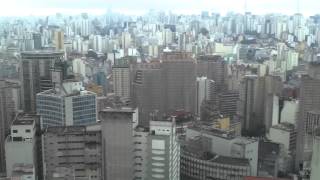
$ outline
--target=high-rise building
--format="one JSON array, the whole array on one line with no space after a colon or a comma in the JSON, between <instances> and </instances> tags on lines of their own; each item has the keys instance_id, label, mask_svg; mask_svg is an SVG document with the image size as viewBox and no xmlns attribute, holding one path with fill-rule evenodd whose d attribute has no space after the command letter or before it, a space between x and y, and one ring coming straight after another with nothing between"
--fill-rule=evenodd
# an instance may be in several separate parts
<instances>
[{"instance_id":1,"label":"high-rise building","mask_svg":"<svg viewBox=\"0 0 320 180\"><path fill-rule=\"evenodd\" d=\"M61 30L58 30L54 31L54 42L56 49L56 50L61 51L65 50L64 49L64 32Z\"/></svg>"},{"instance_id":2,"label":"high-rise building","mask_svg":"<svg viewBox=\"0 0 320 180\"><path fill-rule=\"evenodd\" d=\"M84 90L81 82L70 80L66 80L61 84L55 84L54 88L37 94L36 106L37 108L37 114L41 116L41 128L44 128L52 126L61 126L84 125L88 125L93 124L97 122L97 109L96 94L89 91Z\"/></svg>"},{"instance_id":3,"label":"high-rise building","mask_svg":"<svg viewBox=\"0 0 320 180\"><path fill-rule=\"evenodd\" d=\"M49 127L45 129L42 135L42 144L43 166L44 167L43 172L44 179L51 180L63 179L67 180L82 179L100 180L102 176L102 161L103 157L102 154L101 133L99 125L93 125L91 126L79 126Z\"/></svg>"},{"instance_id":4,"label":"high-rise building","mask_svg":"<svg viewBox=\"0 0 320 180\"><path fill-rule=\"evenodd\" d=\"M218 96L218 105L220 114L226 117L234 118L232 117L235 116L237 112L237 102L239 98L239 92L235 91L227 91L220 93Z\"/></svg>"},{"instance_id":5,"label":"high-rise building","mask_svg":"<svg viewBox=\"0 0 320 180\"><path fill-rule=\"evenodd\" d=\"M153 119L150 123L150 134L148 138L147 150L147 154L146 173L145 179L159 179L176 180L180 180L180 145L177 138L176 132L175 121L175 117L169 117L168 119L160 120Z\"/></svg>"},{"instance_id":6,"label":"high-rise building","mask_svg":"<svg viewBox=\"0 0 320 180\"><path fill-rule=\"evenodd\" d=\"M21 89L22 93L21 97L23 110L26 112L36 112L36 94L42 91L52 89L51 74L50 70L53 66L56 61L62 60L64 53L57 51L31 51L27 52L21 52L21 60L20 67L21 71L20 75L21 79Z\"/></svg>"},{"instance_id":7,"label":"high-rise building","mask_svg":"<svg viewBox=\"0 0 320 180\"><path fill-rule=\"evenodd\" d=\"M162 77L162 81L163 91L165 92L163 97L165 106L164 109L165 113L173 112L174 111L183 109L184 111L194 113L195 109L196 73L196 65L195 60L191 58L191 54L184 52L164 52L161 57L162 63L161 62Z\"/></svg>"},{"instance_id":8,"label":"high-rise building","mask_svg":"<svg viewBox=\"0 0 320 180\"><path fill-rule=\"evenodd\" d=\"M311 161L312 145L312 141L308 140L311 137L307 134L310 132L310 128L315 128L313 127L307 126L308 118L308 112L313 111L317 112L320 111L320 90L319 92L320 86L320 62L310 62L308 70L308 74L303 76L302 75L301 84L299 99L299 113L297 123L297 132L298 130L297 139L297 148L296 153L297 151L296 164L296 169L303 167L304 168L308 168L307 165Z\"/></svg>"},{"instance_id":9,"label":"high-rise building","mask_svg":"<svg viewBox=\"0 0 320 180\"><path fill-rule=\"evenodd\" d=\"M213 100L211 101L215 100L216 93L215 90L215 83L214 81L209 79L206 77L197 77L196 97L196 113L199 117L200 113L201 106L203 102L204 101L208 101Z\"/></svg>"},{"instance_id":10,"label":"high-rise building","mask_svg":"<svg viewBox=\"0 0 320 180\"><path fill-rule=\"evenodd\" d=\"M139 124L147 127L149 126L150 114L156 110L159 114L163 114L164 110L163 111L164 106L163 95L165 93L162 89L161 82L161 72L160 63L146 63L144 64L138 64L137 69L134 75L133 86L133 98L134 104L138 107L139 111Z\"/></svg>"},{"instance_id":11,"label":"high-rise building","mask_svg":"<svg viewBox=\"0 0 320 180\"><path fill-rule=\"evenodd\" d=\"M132 69L132 65L137 61L133 58L129 57L125 57L120 59L115 60L114 66L112 67L113 87L115 95L124 98L129 99L131 98L132 88L132 86L131 88L133 78L131 75Z\"/></svg>"},{"instance_id":12,"label":"high-rise building","mask_svg":"<svg viewBox=\"0 0 320 180\"><path fill-rule=\"evenodd\" d=\"M20 109L20 87L18 83L4 80L0 80L0 174L5 172L6 168L5 159L5 139L8 134L9 134L10 130L10 126L16 114L16 110Z\"/></svg>"},{"instance_id":13,"label":"high-rise building","mask_svg":"<svg viewBox=\"0 0 320 180\"><path fill-rule=\"evenodd\" d=\"M105 109L99 112L99 119L101 120L102 140L103 151L102 154L104 163L102 171L104 172L102 179L109 179L118 180L129 179L133 179L134 175L134 156L135 148L134 150L133 131L134 128L133 121L134 116L137 116L137 109L136 111L131 108L122 107L118 109Z\"/></svg>"},{"instance_id":14,"label":"high-rise building","mask_svg":"<svg viewBox=\"0 0 320 180\"><path fill-rule=\"evenodd\" d=\"M216 56L218 55L212 56L206 55L204 56L199 56L197 60L197 76L205 76L209 79L213 79L216 84L216 88L217 92L221 92L224 88L225 90L226 82L226 76L227 66L225 62L221 56Z\"/></svg>"},{"instance_id":15,"label":"high-rise building","mask_svg":"<svg viewBox=\"0 0 320 180\"><path fill-rule=\"evenodd\" d=\"M35 175L38 171L38 163L40 163L37 158L37 151L36 128L36 124L39 120L39 116L21 113L19 113L13 123L12 122L10 134L6 139L5 145L6 163L6 168L7 176L12 177L15 166L19 164L31 165L34 169Z\"/></svg>"},{"instance_id":16,"label":"high-rise building","mask_svg":"<svg viewBox=\"0 0 320 180\"><path fill-rule=\"evenodd\" d=\"M261 131L263 126L264 120L263 122L264 114L264 78L259 78L258 76L254 75L246 75L244 79L242 80L241 84L237 113L241 121L243 134L244 133L248 133L252 135L258 133L264 133L262 132Z\"/></svg>"}]
</instances>

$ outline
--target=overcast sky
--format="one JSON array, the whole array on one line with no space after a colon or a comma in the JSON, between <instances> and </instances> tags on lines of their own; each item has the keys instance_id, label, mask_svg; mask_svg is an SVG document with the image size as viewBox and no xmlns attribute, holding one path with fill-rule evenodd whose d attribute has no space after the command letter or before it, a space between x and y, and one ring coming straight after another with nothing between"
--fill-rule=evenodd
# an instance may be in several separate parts
<instances>
[{"instance_id":1,"label":"overcast sky","mask_svg":"<svg viewBox=\"0 0 320 180\"><path fill-rule=\"evenodd\" d=\"M87 12L93 14L104 14L109 7L115 12L120 12L126 14L142 14L151 9L171 11L177 13L181 13L185 14L190 13L197 13L203 10L218 12L223 14L230 11L239 12L244 12L245 6L245 0L1 0L0 9L0 16L15 16L38 15L51 15L57 12L72 14L77 14L83 12ZM297 4L298 0L247 0L247 10L256 14L275 13L292 14L298 11ZM306 15L312 15L320 12L320 0L300 0L300 12Z\"/></svg>"}]
</instances>

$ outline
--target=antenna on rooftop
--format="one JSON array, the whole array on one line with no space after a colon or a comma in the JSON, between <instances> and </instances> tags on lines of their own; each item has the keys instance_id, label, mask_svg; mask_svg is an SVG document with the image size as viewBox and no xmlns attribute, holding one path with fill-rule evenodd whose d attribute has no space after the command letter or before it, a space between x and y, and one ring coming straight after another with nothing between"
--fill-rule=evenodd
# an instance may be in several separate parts
<instances>
[{"instance_id":1,"label":"antenna on rooftop","mask_svg":"<svg viewBox=\"0 0 320 180\"><path fill-rule=\"evenodd\" d=\"M297 13L300 13L300 0L297 0L296 4L297 2L296 6L297 4Z\"/></svg>"},{"instance_id":2,"label":"antenna on rooftop","mask_svg":"<svg viewBox=\"0 0 320 180\"><path fill-rule=\"evenodd\" d=\"M244 15L247 11L248 13L247 4L247 0L244 0Z\"/></svg>"}]
</instances>

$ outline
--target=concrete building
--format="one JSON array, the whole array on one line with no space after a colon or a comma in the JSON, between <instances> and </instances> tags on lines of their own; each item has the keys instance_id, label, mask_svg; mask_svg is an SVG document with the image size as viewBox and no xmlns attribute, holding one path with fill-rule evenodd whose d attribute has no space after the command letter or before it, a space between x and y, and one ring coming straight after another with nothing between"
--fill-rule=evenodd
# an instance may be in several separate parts
<instances>
[{"instance_id":1,"label":"concrete building","mask_svg":"<svg viewBox=\"0 0 320 180\"><path fill-rule=\"evenodd\" d=\"M116 61L113 67L112 68L113 88L115 95L121 97L130 99L131 95L131 76L130 64L129 64L126 62Z\"/></svg>"},{"instance_id":2,"label":"concrete building","mask_svg":"<svg viewBox=\"0 0 320 180\"><path fill-rule=\"evenodd\" d=\"M177 140L176 130L175 123L175 117L169 117L168 119L160 120L153 119L150 123L150 134L148 138L147 152L147 156L146 173L145 179L152 179L175 180L180 180L180 145Z\"/></svg>"},{"instance_id":3,"label":"concrete building","mask_svg":"<svg viewBox=\"0 0 320 180\"><path fill-rule=\"evenodd\" d=\"M186 131L186 140L188 140L200 136L204 137L206 140L205 142L206 146L210 152L218 155L223 156L237 158L242 158L249 159L250 175L257 175L258 161L258 148L259 144L258 140L254 139L250 139L242 137L236 136L234 132L230 131L230 132L217 129L207 126L199 126L195 125L187 128Z\"/></svg>"},{"instance_id":4,"label":"concrete building","mask_svg":"<svg viewBox=\"0 0 320 180\"><path fill-rule=\"evenodd\" d=\"M196 95L196 113L199 117L200 115L200 109L203 102L204 101L211 101L215 100L216 95L215 88L215 82L212 80L206 78L208 77L197 77Z\"/></svg>"},{"instance_id":5,"label":"concrete building","mask_svg":"<svg viewBox=\"0 0 320 180\"><path fill-rule=\"evenodd\" d=\"M58 30L54 31L54 43L57 51L63 51L64 49L64 32L61 30Z\"/></svg>"},{"instance_id":6,"label":"concrete building","mask_svg":"<svg viewBox=\"0 0 320 180\"><path fill-rule=\"evenodd\" d=\"M133 133L134 145L134 179L145 179L146 174L147 170L146 171L147 161L147 156L148 138L150 133L149 132L149 128L147 128L139 125L137 126L136 126Z\"/></svg>"},{"instance_id":7,"label":"concrete building","mask_svg":"<svg viewBox=\"0 0 320 180\"><path fill-rule=\"evenodd\" d=\"M220 114L226 117L228 117L232 118L236 115L237 111L237 102L239 98L239 92L235 91L227 91L220 93L218 96L218 105Z\"/></svg>"},{"instance_id":8,"label":"concrete building","mask_svg":"<svg viewBox=\"0 0 320 180\"><path fill-rule=\"evenodd\" d=\"M116 109L105 109L99 112L99 119L101 120L102 136L102 145L104 148L102 153L103 157L103 179L123 180L124 179L134 179L134 155L135 157L134 148L134 143L133 130L134 128L133 123L133 119L136 113L132 108L122 108Z\"/></svg>"},{"instance_id":9,"label":"concrete building","mask_svg":"<svg viewBox=\"0 0 320 180\"><path fill-rule=\"evenodd\" d=\"M37 114L41 116L41 128L44 128L52 126L61 126L84 125L88 125L96 123L97 119L97 109L96 94L89 91L84 90L81 82L70 80L64 81L61 85L57 84L54 89L48 90L37 94Z\"/></svg>"},{"instance_id":10,"label":"concrete building","mask_svg":"<svg viewBox=\"0 0 320 180\"><path fill-rule=\"evenodd\" d=\"M161 83L161 79L162 71L161 73L160 63L144 63L138 65L134 76L133 85L133 100L134 104L138 107L139 111L139 124L147 127L149 126L150 114L156 110L159 114L164 114L164 103L163 96L165 92L162 89Z\"/></svg>"},{"instance_id":11,"label":"concrete building","mask_svg":"<svg viewBox=\"0 0 320 180\"><path fill-rule=\"evenodd\" d=\"M6 171L5 166L6 168L5 155L5 139L8 134L10 134L10 126L16 114L16 110L20 109L20 87L18 83L5 80L0 80L0 174L5 173Z\"/></svg>"},{"instance_id":12,"label":"concrete building","mask_svg":"<svg viewBox=\"0 0 320 180\"><path fill-rule=\"evenodd\" d=\"M49 127L45 129L42 135L42 143L43 175L45 180L61 180L59 179L70 180L78 179L85 180L98 180L102 179L102 151L103 147L101 143L101 127L98 125L94 125L90 126L79 126Z\"/></svg>"},{"instance_id":13,"label":"concrete building","mask_svg":"<svg viewBox=\"0 0 320 180\"><path fill-rule=\"evenodd\" d=\"M262 128L264 124L264 95L265 87L264 78L260 78L255 75L246 75L244 79L242 80L241 85L237 113L242 123L243 133L247 133L253 135L259 135L256 133L264 133L260 131L259 132L255 132L257 128Z\"/></svg>"},{"instance_id":14,"label":"concrete building","mask_svg":"<svg viewBox=\"0 0 320 180\"><path fill-rule=\"evenodd\" d=\"M244 158L239 158L223 156L218 155L210 152L210 151L206 146L206 137L196 137L182 143L181 148L180 160L181 172L181 179L190 179L205 180L210 179L233 180L242 180L244 176L250 176L250 167L249 160Z\"/></svg>"},{"instance_id":15,"label":"concrete building","mask_svg":"<svg viewBox=\"0 0 320 180\"><path fill-rule=\"evenodd\" d=\"M269 133L270 139L271 140L274 142L280 143L284 145L284 148L287 154L289 154L294 155L296 147L297 133L294 124L286 123L288 122L284 122L277 125L272 126Z\"/></svg>"},{"instance_id":16,"label":"concrete building","mask_svg":"<svg viewBox=\"0 0 320 180\"><path fill-rule=\"evenodd\" d=\"M218 55L214 56L199 56L197 59L197 76L205 76L209 79L214 80L214 81L216 84L216 88L217 92L221 92L222 90L226 88L226 79L227 65L226 63L221 56L216 56Z\"/></svg>"},{"instance_id":17,"label":"concrete building","mask_svg":"<svg viewBox=\"0 0 320 180\"><path fill-rule=\"evenodd\" d=\"M169 113L178 110L182 109L188 112L194 113L195 109L196 73L196 65L195 60L191 58L191 54L184 52L164 52L161 57L162 63L161 62L162 76L162 81L163 91L165 91L163 98L165 107L164 108L165 113Z\"/></svg>"},{"instance_id":18,"label":"concrete building","mask_svg":"<svg viewBox=\"0 0 320 180\"><path fill-rule=\"evenodd\" d=\"M13 175L14 169L17 164L22 164L31 165L33 168L34 174L37 174L38 170L37 168L39 163L37 158L37 151L36 128L36 124L39 120L39 117L35 115L31 115L22 113L19 113L13 123L12 122L10 134L6 139L5 146L6 173L9 178Z\"/></svg>"},{"instance_id":19,"label":"concrete building","mask_svg":"<svg viewBox=\"0 0 320 180\"><path fill-rule=\"evenodd\" d=\"M320 62L310 62L308 69L308 74L303 76L301 80L301 85L299 100L299 112L297 124L297 132L298 130L297 139L297 151L296 166L295 164L296 170L304 164L304 168L308 168L308 165L311 159L312 149L312 144L308 143L309 142L307 134L308 130L306 125L307 123L307 117L308 111L319 111L320 103Z\"/></svg>"},{"instance_id":20,"label":"concrete building","mask_svg":"<svg viewBox=\"0 0 320 180\"><path fill-rule=\"evenodd\" d=\"M20 75L21 81L21 86L22 96L21 94L23 109L26 112L36 112L36 94L42 91L48 90L52 88L51 75L50 70L53 66L55 62L63 59L64 53L59 51L31 51L27 52L21 52L21 60L20 67L21 71Z\"/></svg>"}]
</instances>

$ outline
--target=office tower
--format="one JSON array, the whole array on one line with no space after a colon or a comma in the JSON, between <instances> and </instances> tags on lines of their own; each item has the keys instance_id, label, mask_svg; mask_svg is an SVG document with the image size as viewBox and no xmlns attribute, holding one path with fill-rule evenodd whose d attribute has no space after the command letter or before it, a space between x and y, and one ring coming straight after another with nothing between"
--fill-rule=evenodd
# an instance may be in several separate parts
<instances>
[{"instance_id":1,"label":"office tower","mask_svg":"<svg viewBox=\"0 0 320 180\"><path fill-rule=\"evenodd\" d=\"M91 126L75 126L53 127L49 127L45 129L42 135L42 145L43 165L44 169L43 173L44 179L48 180L59 179L71 180L78 179L85 179L100 180L102 175L102 161L103 157L102 154L101 133L99 125L93 125Z\"/></svg>"},{"instance_id":2,"label":"office tower","mask_svg":"<svg viewBox=\"0 0 320 180\"><path fill-rule=\"evenodd\" d=\"M133 86L133 98L134 104L138 107L139 111L139 124L147 127L149 126L150 114L156 110L159 114L163 114L164 110L164 105L163 94L166 93L162 90L161 81L161 72L160 63L146 63L142 64L139 64L136 71L134 75Z\"/></svg>"},{"instance_id":3,"label":"office tower","mask_svg":"<svg viewBox=\"0 0 320 180\"><path fill-rule=\"evenodd\" d=\"M102 39L101 35L94 35L93 40L93 50L98 52L102 52L102 45L103 47L102 43Z\"/></svg>"},{"instance_id":4,"label":"office tower","mask_svg":"<svg viewBox=\"0 0 320 180\"><path fill-rule=\"evenodd\" d=\"M257 136L260 134L264 134L263 130L264 106L264 78L260 78L255 75L246 75L242 81L240 86L241 86L240 90L237 114L241 121L242 127L242 133L247 134L247 133L252 136Z\"/></svg>"},{"instance_id":5,"label":"office tower","mask_svg":"<svg viewBox=\"0 0 320 180\"><path fill-rule=\"evenodd\" d=\"M299 111L297 123L297 129L298 133L297 136L297 148L296 165L295 164L296 169L300 168L298 167L309 168L305 166L311 160L312 144L310 144L310 135L307 134L310 130L307 125L308 116L308 112L312 111L316 111L316 112L320 110L320 90L319 92L320 86L320 62L310 62L308 69L308 74L303 76L302 76L301 80L299 100Z\"/></svg>"},{"instance_id":6,"label":"office tower","mask_svg":"<svg viewBox=\"0 0 320 180\"><path fill-rule=\"evenodd\" d=\"M54 88L37 94L36 104L37 110L37 114L41 116L41 127L42 129L47 127L56 126L88 125L93 124L97 122L96 94L85 90L81 82L70 80L66 80L60 84L56 83Z\"/></svg>"},{"instance_id":7,"label":"office tower","mask_svg":"<svg viewBox=\"0 0 320 180\"><path fill-rule=\"evenodd\" d=\"M320 166L320 134L320 130L319 128L315 130L313 140L314 138L313 145L312 157L311 166L311 170L312 168L310 180L315 180L319 179L320 175L320 170L319 172Z\"/></svg>"},{"instance_id":8,"label":"office tower","mask_svg":"<svg viewBox=\"0 0 320 180\"><path fill-rule=\"evenodd\" d=\"M153 119L150 123L150 134L148 138L147 153L146 175L145 179L159 179L176 180L180 180L180 145L177 138L176 132L175 121L175 117L170 117L167 119L159 119L161 120Z\"/></svg>"},{"instance_id":9,"label":"office tower","mask_svg":"<svg viewBox=\"0 0 320 180\"><path fill-rule=\"evenodd\" d=\"M134 153L133 130L133 118L138 114L132 109L123 107L118 109L105 109L99 112L99 120L101 120L102 140L102 145L104 148L102 154L104 162L102 172L104 172L103 179L123 180L124 179L133 179L134 175Z\"/></svg>"},{"instance_id":10,"label":"office tower","mask_svg":"<svg viewBox=\"0 0 320 180\"><path fill-rule=\"evenodd\" d=\"M128 32L123 32L122 34L121 41L122 49L124 49L126 53L126 50L130 47L132 42L130 41L132 41L131 34Z\"/></svg>"},{"instance_id":11,"label":"office tower","mask_svg":"<svg viewBox=\"0 0 320 180\"><path fill-rule=\"evenodd\" d=\"M113 87L115 95L126 99L130 99L131 95L131 81L132 83L131 76L131 67L129 60L122 58L123 59L115 60L114 66L112 67Z\"/></svg>"},{"instance_id":12,"label":"office tower","mask_svg":"<svg viewBox=\"0 0 320 180\"><path fill-rule=\"evenodd\" d=\"M196 95L196 113L199 117L200 113L200 109L203 102L204 101L214 101L215 99L216 94L215 89L215 83L214 81L209 79L206 77L197 77Z\"/></svg>"},{"instance_id":13,"label":"office tower","mask_svg":"<svg viewBox=\"0 0 320 180\"><path fill-rule=\"evenodd\" d=\"M6 139L5 145L6 163L6 168L7 176L10 177L13 175L14 167L20 164L30 165L34 170L35 174L38 172L38 163L40 163L37 158L37 151L36 128L36 124L39 120L39 116L22 113L19 113L16 117L11 126L10 135Z\"/></svg>"},{"instance_id":14,"label":"office tower","mask_svg":"<svg viewBox=\"0 0 320 180\"><path fill-rule=\"evenodd\" d=\"M64 32L61 30L57 30L55 31L54 32L54 42L56 49L56 50L60 51L64 51Z\"/></svg>"},{"instance_id":15,"label":"office tower","mask_svg":"<svg viewBox=\"0 0 320 180\"><path fill-rule=\"evenodd\" d=\"M90 21L86 18L85 18L81 20L79 26L80 24L80 33L79 33L82 37L85 36L89 36L90 34Z\"/></svg>"},{"instance_id":16,"label":"office tower","mask_svg":"<svg viewBox=\"0 0 320 180\"><path fill-rule=\"evenodd\" d=\"M205 55L203 56L199 56L197 60L197 76L205 76L209 79L214 80L214 81L216 84L216 88L217 92L220 92L225 89L226 84L225 81L226 76L227 66L222 57L220 56L214 55L216 56L209 55Z\"/></svg>"},{"instance_id":17,"label":"office tower","mask_svg":"<svg viewBox=\"0 0 320 180\"><path fill-rule=\"evenodd\" d=\"M42 48L41 35L40 33L33 33L34 48L36 50L40 50Z\"/></svg>"},{"instance_id":18,"label":"office tower","mask_svg":"<svg viewBox=\"0 0 320 180\"><path fill-rule=\"evenodd\" d=\"M167 113L182 109L187 112L194 113L195 109L196 71L196 67L195 60L191 58L191 54L184 52L164 52L161 57L162 63L161 62L162 76L162 83L164 94L163 98L165 107L164 108L165 113Z\"/></svg>"},{"instance_id":19,"label":"office tower","mask_svg":"<svg viewBox=\"0 0 320 180\"><path fill-rule=\"evenodd\" d=\"M20 87L18 83L4 80L0 80L0 174L5 172L6 168L5 159L5 139L8 134L9 134L10 130L10 126L16 114L16 112L20 107Z\"/></svg>"},{"instance_id":20,"label":"office tower","mask_svg":"<svg viewBox=\"0 0 320 180\"><path fill-rule=\"evenodd\" d=\"M236 115L237 111L237 102L239 98L239 92L235 91L227 91L220 93L218 96L218 105L220 114L226 117L228 117L232 118Z\"/></svg>"},{"instance_id":21,"label":"office tower","mask_svg":"<svg viewBox=\"0 0 320 180\"><path fill-rule=\"evenodd\" d=\"M52 51L32 51L28 52L21 52L21 60L20 67L21 71L20 75L21 79L21 89L22 93L21 97L23 110L26 112L36 112L36 94L42 91L47 90L52 88L51 75L50 68L54 66L55 61L59 61L63 59L64 52Z\"/></svg>"},{"instance_id":22,"label":"office tower","mask_svg":"<svg viewBox=\"0 0 320 180\"><path fill-rule=\"evenodd\" d=\"M281 111L280 104L280 95L282 94L283 84L280 76L276 76L268 75L269 76L265 76L265 86L264 84L265 90L265 96L264 119L264 124L267 132L269 131L270 127L279 123L280 121L280 109Z\"/></svg>"}]
</instances>

